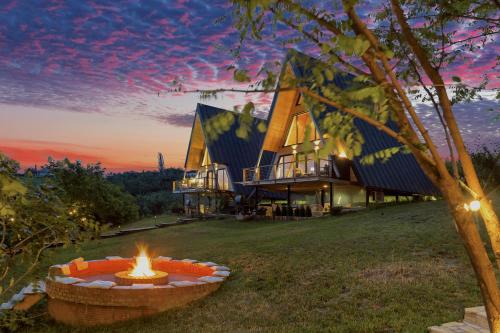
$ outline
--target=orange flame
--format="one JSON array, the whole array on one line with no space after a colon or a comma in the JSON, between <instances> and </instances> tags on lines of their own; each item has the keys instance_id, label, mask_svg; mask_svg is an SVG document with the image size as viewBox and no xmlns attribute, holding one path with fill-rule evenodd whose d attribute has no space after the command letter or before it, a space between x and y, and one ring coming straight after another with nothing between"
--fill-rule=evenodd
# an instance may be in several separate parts
<instances>
[{"instance_id":1,"label":"orange flame","mask_svg":"<svg viewBox=\"0 0 500 333\"><path fill-rule=\"evenodd\" d=\"M147 253L147 247L143 245L138 245L139 254L135 258L135 263L132 270L128 275L134 277L150 277L156 275L152 269L151 260Z\"/></svg>"}]
</instances>

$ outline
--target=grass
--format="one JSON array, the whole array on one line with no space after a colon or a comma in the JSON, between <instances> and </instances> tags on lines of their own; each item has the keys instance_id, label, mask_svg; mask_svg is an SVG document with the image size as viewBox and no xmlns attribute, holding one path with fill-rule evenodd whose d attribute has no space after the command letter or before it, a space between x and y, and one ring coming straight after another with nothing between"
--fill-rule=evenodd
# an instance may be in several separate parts
<instances>
[{"instance_id":1,"label":"grass","mask_svg":"<svg viewBox=\"0 0 500 333\"><path fill-rule=\"evenodd\" d=\"M436 201L394 206L334 217L297 222L237 222L233 220L213 220L96 241L82 247L80 251L57 249L50 263L61 263L81 255L90 260L110 255L132 256L135 251L134 242L146 241L157 254L214 261L231 267L233 274L216 293L185 308L169 311L149 318L87 330L93 332L423 332L428 326L461 319L463 315L463 308L481 304L480 293L466 255L443 202ZM48 318L44 318L34 327L29 328L29 332L84 332L55 323Z\"/></svg>"}]
</instances>

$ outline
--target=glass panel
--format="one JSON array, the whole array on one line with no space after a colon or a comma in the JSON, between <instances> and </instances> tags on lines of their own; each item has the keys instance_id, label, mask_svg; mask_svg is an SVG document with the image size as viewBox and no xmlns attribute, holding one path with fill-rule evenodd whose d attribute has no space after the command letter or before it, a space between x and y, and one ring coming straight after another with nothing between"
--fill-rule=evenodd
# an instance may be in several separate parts
<instances>
[{"instance_id":1,"label":"glass panel","mask_svg":"<svg viewBox=\"0 0 500 333\"><path fill-rule=\"evenodd\" d=\"M306 174L307 173L306 164L306 156L303 154L298 154L297 156L298 160L297 163L296 176L302 176Z\"/></svg>"},{"instance_id":2,"label":"glass panel","mask_svg":"<svg viewBox=\"0 0 500 333\"><path fill-rule=\"evenodd\" d=\"M319 162L319 166L320 170L319 171L321 176L330 176L330 164L328 160L322 159Z\"/></svg>"},{"instance_id":3,"label":"glass panel","mask_svg":"<svg viewBox=\"0 0 500 333\"><path fill-rule=\"evenodd\" d=\"M307 155L307 164L306 162L307 173L310 175L316 175L316 172L315 167L316 169L315 162L315 154L312 153Z\"/></svg>"},{"instance_id":4,"label":"glass panel","mask_svg":"<svg viewBox=\"0 0 500 333\"><path fill-rule=\"evenodd\" d=\"M207 188L212 189L214 188L214 175L213 171L209 171L208 173L207 171Z\"/></svg>"},{"instance_id":5,"label":"glass panel","mask_svg":"<svg viewBox=\"0 0 500 333\"><path fill-rule=\"evenodd\" d=\"M303 113L301 114L296 116L297 120L297 142L298 144L303 143L305 138L306 126L308 126L310 121L309 114L310 113Z\"/></svg>"},{"instance_id":6,"label":"glass panel","mask_svg":"<svg viewBox=\"0 0 500 333\"><path fill-rule=\"evenodd\" d=\"M204 151L204 153L202 162L202 166L206 166L211 164L210 158L208 152L208 150L205 146Z\"/></svg>"},{"instance_id":7,"label":"glass panel","mask_svg":"<svg viewBox=\"0 0 500 333\"><path fill-rule=\"evenodd\" d=\"M296 117L294 117L291 124L288 132L287 137L285 144L285 146L289 146L297 143L297 136L296 138L297 132L296 121Z\"/></svg>"},{"instance_id":8,"label":"glass panel","mask_svg":"<svg viewBox=\"0 0 500 333\"><path fill-rule=\"evenodd\" d=\"M218 188L221 190L226 190L225 185L225 178L224 180L225 169L219 169L217 172L217 176Z\"/></svg>"},{"instance_id":9,"label":"glass panel","mask_svg":"<svg viewBox=\"0 0 500 333\"><path fill-rule=\"evenodd\" d=\"M276 179L280 179L284 177L284 169L282 157L280 157L279 161L276 168Z\"/></svg>"},{"instance_id":10,"label":"glass panel","mask_svg":"<svg viewBox=\"0 0 500 333\"><path fill-rule=\"evenodd\" d=\"M293 176L293 166L294 162L293 155L286 155L279 158L283 160L283 178L292 178Z\"/></svg>"}]
</instances>

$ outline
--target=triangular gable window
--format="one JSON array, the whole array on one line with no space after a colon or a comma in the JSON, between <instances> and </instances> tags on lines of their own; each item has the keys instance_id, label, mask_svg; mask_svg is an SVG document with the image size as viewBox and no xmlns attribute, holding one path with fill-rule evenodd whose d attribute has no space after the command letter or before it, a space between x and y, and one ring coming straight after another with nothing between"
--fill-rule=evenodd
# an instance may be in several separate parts
<instances>
[{"instance_id":1,"label":"triangular gable window","mask_svg":"<svg viewBox=\"0 0 500 333\"><path fill-rule=\"evenodd\" d=\"M207 166L211 164L210 156L209 156L207 147L205 146L203 158L202 162L202 166Z\"/></svg>"},{"instance_id":2,"label":"triangular gable window","mask_svg":"<svg viewBox=\"0 0 500 333\"><path fill-rule=\"evenodd\" d=\"M310 116L309 112L306 112L294 115L289 128L286 141L284 146L288 146L298 144L302 144L306 139L306 132L309 131L309 141L312 141L320 139L320 135L317 130Z\"/></svg>"}]
</instances>

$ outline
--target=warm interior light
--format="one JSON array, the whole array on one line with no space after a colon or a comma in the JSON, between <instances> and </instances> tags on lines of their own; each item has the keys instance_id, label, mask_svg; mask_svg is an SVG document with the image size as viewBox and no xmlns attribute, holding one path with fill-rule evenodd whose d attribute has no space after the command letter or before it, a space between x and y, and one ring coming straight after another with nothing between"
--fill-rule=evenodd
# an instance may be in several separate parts
<instances>
[{"instance_id":1,"label":"warm interior light","mask_svg":"<svg viewBox=\"0 0 500 333\"><path fill-rule=\"evenodd\" d=\"M469 205L469 209L472 211L478 211L480 208L480 202L478 200L474 200L472 201L471 201Z\"/></svg>"},{"instance_id":2,"label":"warm interior light","mask_svg":"<svg viewBox=\"0 0 500 333\"><path fill-rule=\"evenodd\" d=\"M151 264L151 260L147 253L147 250L145 246L138 246L139 253L135 258L135 263L132 270L128 275L132 277L151 277L156 275L152 268Z\"/></svg>"},{"instance_id":3,"label":"warm interior light","mask_svg":"<svg viewBox=\"0 0 500 333\"><path fill-rule=\"evenodd\" d=\"M346 158L347 156L345 152L340 152L338 156L342 158Z\"/></svg>"}]
</instances>

